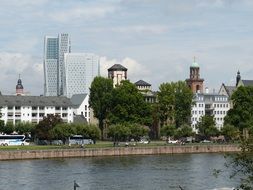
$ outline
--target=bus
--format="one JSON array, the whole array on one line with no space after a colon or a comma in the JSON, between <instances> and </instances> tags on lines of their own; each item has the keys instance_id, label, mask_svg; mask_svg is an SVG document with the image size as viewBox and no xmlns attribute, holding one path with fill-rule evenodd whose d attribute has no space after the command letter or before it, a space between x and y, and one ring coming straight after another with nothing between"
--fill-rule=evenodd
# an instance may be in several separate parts
<instances>
[{"instance_id":1,"label":"bus","mask_svg":"<svg viewBox=\"0 0 253 190\"><path fill-rule=\"evenodd\" d=\"M90 144L94 144L93 140L91 139L86 139L81 135L74 135L70 137L69 138L68 143L69 145L73 144L78 145Z\"/></svg>"},{"instance_id":2,"label":"bus","mask_svg":"<svg viewBox=\"0 0 253 190\"><path fill-rule=\"evenodd\" d=\"M25 135L0 135L0 145L2 146L17 145L29 145L29 143L27 139L25 139Z\"/></svg>"}]
</instances>

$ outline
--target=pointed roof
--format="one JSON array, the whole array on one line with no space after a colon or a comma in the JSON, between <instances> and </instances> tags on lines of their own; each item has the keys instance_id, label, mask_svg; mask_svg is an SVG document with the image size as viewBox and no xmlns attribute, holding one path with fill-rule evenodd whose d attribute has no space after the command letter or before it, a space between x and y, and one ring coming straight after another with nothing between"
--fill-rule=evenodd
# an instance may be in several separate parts
<instances>
[{"instance_id":1,"label":"pointed roof","mask_svg":"<svg viewBox=\"0 0 253 190\"><path fill-rule=\"evenodd\" d=\"M74 107L79 107L82 103L88 94L74 94L71 98L70 100Z\"/></svg>"},{"instance_id":2,"label":"pointed roof","mask_svg":"<svg viewBox=\"0 0 253 190\"><path fill-rule=\"evenodd\" d=\"M253 86L253 80L241 80L244 86Z\"/></svg>"},{"instance_id":3,"label":"pointed roof","mask_svg":"<svg viewBox=\"0 0 253 190\"><path fill-rule=\"evenodd\" d=\"M20 77L20 73L19 75L19 78L17 82L16 89L23 89L22 81Z\"/></svg>"},{"instance_id":4,"label":"pointed roof","mask_svg":"<svg viewBox=\"0 0 253 190\"><path fill-rule=\"evenodd\" d=\"M199 66L197 62L196 61L196 57L194 55L194 60L191 66L189 67L194 68L199 68Z\"/></svg>"},{"instance_id":5,"label":"pointed roof","mask_svg":"<svg viewBox=\"0 0 253 190\"><path fill-rule=\"evenodd\" d=\"M223 82L222 85L224 88L226 92L227 96L231 97L233 93L236 89L238 87L234 86L226 86ZM220 88L219 95L221 91L221 90Z\"/></svg>"},{"instance_id":6,"label":"pointed roof","mask_svg":"<svg viewBox=\"0 0 253 190\"><path fill-rule=\"evenodd\" d=\"M114 64L113 66L108 69L108 71L127 71L127 68L126 68L120 64Z\"/></svg>"},{"instance_id":7,"label":"pointed roof","mask_svg":"<svg viewBox=\"0 0 253 190\"><path fill-rule=\"evenodd\" d=\"M134 85L139 86L150 86L152 85L142 80L140 80L134 83L136 84Z\"/></svg>"}]
</instances>

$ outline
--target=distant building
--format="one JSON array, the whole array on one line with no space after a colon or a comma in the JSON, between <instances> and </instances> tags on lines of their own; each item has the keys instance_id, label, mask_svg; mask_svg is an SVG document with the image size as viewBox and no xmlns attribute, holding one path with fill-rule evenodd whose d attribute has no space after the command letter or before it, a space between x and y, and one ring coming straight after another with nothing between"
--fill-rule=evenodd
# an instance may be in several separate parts
<instances>
[{"instance_id":1,"label":"distant building","mask_svg":"<svg viewBox=\"0 0 253 190\"><path fill-rule=\"evenodd\" d=\"M90 114L91 112L89 106L89 95L87 94L76 94L72 96L70 100L73 105L73 108L74 118L80 116L84 118L89 124L90 120Z\"/></svg>"},{"instance_id":2,"label":"distant building","mask_svg":"<svg viewBox=\"0 0 253 190\"><path fill-rule=\"evenodd\" d=\"M65 77L64 58L64 54L67 53L71 53L70 38L68 34L59 34L58 37L45 36L44 45L44 56L43 60L44 70L44 95L47 96L56 96L63 95L63 88L65 85Z\"/></svg>"},{"instance_id":3,"label":"distant building","mask_svg":"<svg viewBox=\"0 0 253 190\"><path fill-rule=\"evenodd\" d=\"M143 91L151 91L151 84L148 83L142 80L138 80L140 81L135 82L135 84L138 89L138 90Z\"/></svg>"},{"instance_id":4,"label":"distant building","mask_svg":"<svg viewBox=\"0 0 253 190\"><path fill-rule=\"evenodd\" d=\"M236 77L236 85L234 86L228 86L223 83L222 84L219 91L219 94L228 96L230 99L233 93L237 88L237 87L242 86L253 86L253 80L245 80L241 79L240 71L238 71Z\"/></svg>"},{"instance_id":5,"label":"distant building","mask_svg":"<svg viewBox=\"0 0 253 190\"><path fill-rule=\"evenodd\" d=\"M127 80L127 68L126 68L123 66L119 64L116 64L114 65L108 69L108 78L112 79L113 81L113 86L119 85L122 80Z\"/></svg>"},{"instance_id":6,"label":"distant building","mask_svg":"<svg viewBox=\"0 0 253 190\"><path fill-rule=\"evenodd\" d=\"M203 85L204 79L200 78L200 68L198 64L195 60L194 58L194 61L190 67L190 78L186 80L187 85L190 87L193 93L203 93Z\"/></svg>"},{"instance_id":7,"label":"distant building","mask_svg":"<svg viewBox=\"0 0 253 190\"><path fill-rule=\"evenodd\" d=\"M204 81L205 80L200 78L200 67L199 67L194 58L194 61L190 68L190 78L185 80L191 89L194 94L194 98L193 99L194 105L192 106L191 113L191 125L194 131L196 132L198 131L196 127L199 121L200 123L202 117L206 115L213 116L215 121L216 126L219 130L223 127L224 121L224 117L226 116L227 112L230 108L230 104L229 99L225 93L230 93L230 91L224 90L224 94L209 93L209 91L207 87L204 93L203 89L204 85L203 83Z\"/></svg>"},{"instance_id":8,"label":"distant building","mask_svg":"<svg viewBox=\"0 0 253 190\"><path fill-rule=\"evenodd\" d=\"M144 97L146 102L152 103L156 102L156 99L157 93L152 91L152 89L151 84L148 83L142 80L140 80L134 83L138 90L141 92Z\"/></svg>"},{"instance_id":9,"label":"distant building","mask_svg":"<svg viewBox=\"0 0 253 190\"><path fill-rule=\"evenodd\" d=\"M14 125L20 122L25 122L38 123L45 117L49 114L60 115L64 122L70 123L73 122L73 107L69 98L63 97L52 96L48 97L44 96L24 96L4 95L0 95L0 105L2 114L1 119L6 123L11 121Z\"/></svg>"},{"instance_id":10,"label":"distant building","mask_svg":"<svg viewBox=\"0 0 253 190\"><path fill-rule=\"evenodd\" d=\"M236 90L236 86L226 86L223 82L220 88L219 93L220 95L224 95L230 98L235 90Z\"/></svg>"},{"instance_id":11,"label":"distant building","mask_svg":"<svg viewBox=\"0 0 253 190\"><path fill-rule=\"evenodd\" d=\"M89 89L93 80L95 77L100 75L99 70L100 67L99 62L99 57L96 55L89 53L66 53L64 56L64 60L65 76L66 80L65 81L65 85L63 89L64 93L63 94L69 98L70 98L75 94L89 94Z\"/></svg>"},{"instance_id":12,"label":"distant building","mask_svg":"<svg viewBox=\"0 0 253 190\"><path fill-rule=\"evenodd\" d=\"M22 95L24 95L24 89L22 83L22 81L19 75L19 78L17 82L16 89L16 94L17 96Z\"/></svg>"},{"instance_id":13,"label":"distant building","mask_svg":"<svg viewBox=\"0 0 253 190\"><path fill-rule=\"evenodd\" d=\"M214 94L204 93L196 93L193 100L195 104L192 107L191 113L192 111L191 120L191 125L194 131L197 131L196 127L197 123L201 121L200 118L205 115L207 115L214 116L216 127L220 130L223 126L224 122L224 118L227 114L227 113L230 108L230 103L228 97L225 95Z\"/></svg>"}]
</instances>

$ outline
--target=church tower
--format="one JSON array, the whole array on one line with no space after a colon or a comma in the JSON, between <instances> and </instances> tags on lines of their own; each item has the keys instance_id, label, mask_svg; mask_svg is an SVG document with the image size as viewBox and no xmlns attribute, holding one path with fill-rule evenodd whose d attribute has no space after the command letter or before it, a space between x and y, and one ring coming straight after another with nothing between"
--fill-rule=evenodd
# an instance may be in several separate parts
<instances>
[{"instance_id":1,"label":"church tower","mask_svg":"<svg viewBox=\"0 0 253 190\"><path fill-rule=\"evenodd\" d=\"M236 78L236 87L237 87L239 82L241 79L240 71L238 70Z\"/></svg>"},{"instance_id":2,"label":"church tower","mask_svg":"<svg viewBox=\"0 0 253 190\"><path fill-rule=\"evenodd\" d=\"M23 89L22 80L20 78L20 74L19 77L19 78L17 82L16 89L16 95L19 96L25 94L23 93Z\"/></svg>"},{"instance_id":3,"label":"church tower","mask_svg":"<svg viewBox=\"0 0 253 190\"><path fill-rule=\"evenodd\" d=\"M187 85L190 87L193 93L203 93L203 85L204 79L201 79L200 76L200 69L198 64L195 59L195 58L194 56L194 61L190 67L190 78L186 80Z\"/></svg>"}]
</instances>

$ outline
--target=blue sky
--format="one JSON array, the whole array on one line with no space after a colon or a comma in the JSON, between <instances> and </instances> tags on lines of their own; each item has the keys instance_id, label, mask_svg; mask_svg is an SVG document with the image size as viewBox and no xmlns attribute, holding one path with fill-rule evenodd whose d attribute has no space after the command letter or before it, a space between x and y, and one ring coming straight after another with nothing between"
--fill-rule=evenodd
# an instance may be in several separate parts
<instances>
[{"instance_id":1,"label":"blue sky","mask_svg":"<svg viewBox=\"0 0 253 190\"><path fill-rule=\"evenodd\" d=\"M195 55L200 67L201 75L205 80L205 87L218 90L221 84L234 85L237 69L241 70L242 79L253 79L253 0L247 0L129 0L18 0L1 0L0 13L0 23L1 27L0 34L0 89L3 94L11 94L15 92L15 86L20 73L26 91L33 95L43 94L43 44L45 35L57 36L58 33L69 33L71 36L72 52L90 52L101 56L101 73L106 76L106 69L113 64L119 63L128 68L129 79L133 82L142 79L152 84L154 90L157 90L161 83L187 79L189 75L189 68Z\"/></svg>"}]
</instances>

